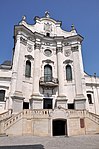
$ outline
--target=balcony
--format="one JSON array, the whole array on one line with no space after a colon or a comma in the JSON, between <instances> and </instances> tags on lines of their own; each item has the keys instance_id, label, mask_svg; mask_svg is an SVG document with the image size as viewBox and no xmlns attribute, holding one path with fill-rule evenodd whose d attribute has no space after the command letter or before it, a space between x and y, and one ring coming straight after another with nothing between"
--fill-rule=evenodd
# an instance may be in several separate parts
<instances>
[{"instance_id":1,"label":"balcony","mask_svg":"<svg viewBox=\"0 0 99 149\"><path fill-rule=\"evenodd\" d=\"M56 78L51 77L47 76L43 77L41 77L39 82L41 86L49 86L52 87L50 86L54 87L58 86L58 79Z\"/></svg>"}]
</instances>

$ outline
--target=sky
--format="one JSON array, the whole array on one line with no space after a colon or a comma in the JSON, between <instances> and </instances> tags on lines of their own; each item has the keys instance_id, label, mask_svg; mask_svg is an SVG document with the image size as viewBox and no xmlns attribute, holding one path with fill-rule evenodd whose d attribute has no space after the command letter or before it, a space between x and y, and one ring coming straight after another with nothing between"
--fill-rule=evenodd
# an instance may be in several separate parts
<instances>
[{"instance_id":1,"label":"sky","mask_svg":"<svg viewBox=\"0 0 99 149\"><path fill-rule=\"evenodd\" d=\"M70 31L72 23L75 27L78 33L79 34L83 36L84 38L82 45L82 52L84 67L84 71L91 75L93 75L95 72L98 77L99 75L99 0L0 0L0 64L4 62L3 61L7 60L11 60L12 54L12 50L14 46L14 42L13 38L14 32L14 25L17 25L21 20L24 15L27 17L27 22L30 24L34 24L34 17L37 16L42 17L45 15L45 11L49 11L50 13L50 17L55 19L56 20L62 21L62 29L69 31Z\"/></svg>"}]
</instances>

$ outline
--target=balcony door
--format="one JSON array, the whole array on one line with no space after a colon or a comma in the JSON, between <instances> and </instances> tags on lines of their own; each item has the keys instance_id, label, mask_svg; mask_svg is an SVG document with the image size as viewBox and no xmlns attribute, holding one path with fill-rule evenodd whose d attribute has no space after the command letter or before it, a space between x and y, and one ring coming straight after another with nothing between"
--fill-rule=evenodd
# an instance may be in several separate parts
<instances>
[{"instance_id":1,"label":"balcony door","mask_svg":"<svg viewBox=\"0 0 99 149\"><path fill-rule=\"evenodd\" d=\"M52 67L49 65L45 65L44 70L44 81L47 82L51 82L52 80Z\"/></svg>"},{"instance_id":2,"label":"balcony door","mask_svg":"<svg viewBox=\"0 0 99 149\"><path fill-rule=\"evenodd\" d=\"M44 98L43 101L43 109L52 109L52 99L48 98Z\"/></svg>"}]
</instances>

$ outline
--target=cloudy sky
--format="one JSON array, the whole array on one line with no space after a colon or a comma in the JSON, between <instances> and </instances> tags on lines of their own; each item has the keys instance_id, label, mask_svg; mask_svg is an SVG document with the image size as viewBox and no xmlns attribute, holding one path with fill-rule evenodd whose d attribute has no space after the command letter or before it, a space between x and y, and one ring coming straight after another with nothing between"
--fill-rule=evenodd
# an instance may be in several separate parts
<instances>
[{"instance_id":1,"label":"cloudy sky","mask_svg":"<svg viewBox=\"0 0 99 149\"><path fill-rule=\"evenodd\" d=\"M45 11L47 10L50 12L50 16L56 20L58 20L62 21L62 29L69 31L71 29L71 25L74 24L77 31L80 34L84 37L84 40L82 46L82 50L84 66L84 69L88 74L93 75L95 71L96 73L99 77L99 0L0 0L0 63L1 63L5 60L10 60L12 56L12 51L14 43L13 44L14 25L17 25L20 21L23 15L26 15L28 24L34 24L34 17L37 16L41 17L44 16Z\"/></svg>"}]
</instances>

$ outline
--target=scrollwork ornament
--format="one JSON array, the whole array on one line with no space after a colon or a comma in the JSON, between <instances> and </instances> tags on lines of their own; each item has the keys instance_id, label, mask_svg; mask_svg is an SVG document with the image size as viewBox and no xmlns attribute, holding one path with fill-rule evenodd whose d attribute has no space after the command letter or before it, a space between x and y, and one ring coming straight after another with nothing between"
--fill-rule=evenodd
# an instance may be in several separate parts
<instances>
[{"instance_id":1,"label":"scrollwork ornament","mask_svg":"<svg viewBox=\"0 0 99 149\"><path fill-rule=\"evenodd\" d=\"M32 45L28 44L27 49L28 52L32 52L33 50Z\"/></svg>"}]
</instances>

